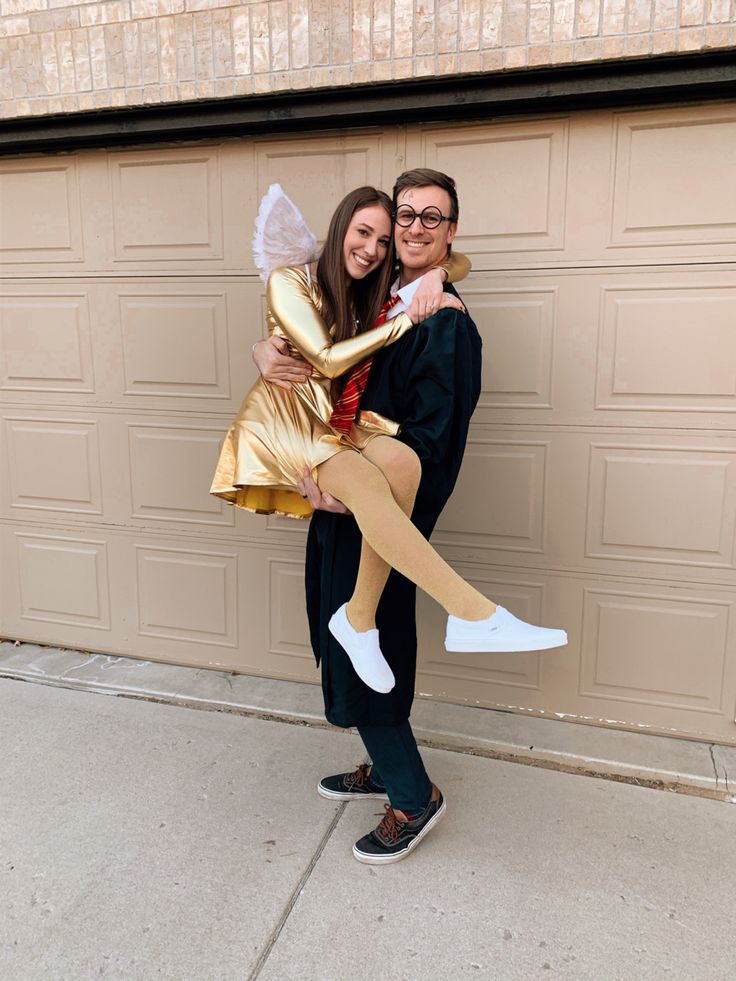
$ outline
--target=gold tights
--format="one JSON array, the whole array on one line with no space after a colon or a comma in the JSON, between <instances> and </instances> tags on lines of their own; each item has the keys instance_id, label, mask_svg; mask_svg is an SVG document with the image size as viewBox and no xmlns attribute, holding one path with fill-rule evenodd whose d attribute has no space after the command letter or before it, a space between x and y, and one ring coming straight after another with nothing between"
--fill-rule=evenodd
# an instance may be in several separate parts
<instances>
[{"instance_id":1,"label":"gold tights","mask_svg":"<svg viewBox=\"0 0 736 981\"><path fill-rule=\"evenodd\" d=\"M471 620L478 620L489 616L495 609L494 604L459 576L437 553L409 520L421 474L421 465L415 453L404 444L388 436L378 436L369 442L362 453L348 451L340 452L318 467L318 482L321 490L339 499L353 512L363 537L359 570L354 593L348 605L348 619L356 630L363 631L375 626L375 612L391 567L407 577L445 608L449 614Z\"/></svg>"}]
</instances>

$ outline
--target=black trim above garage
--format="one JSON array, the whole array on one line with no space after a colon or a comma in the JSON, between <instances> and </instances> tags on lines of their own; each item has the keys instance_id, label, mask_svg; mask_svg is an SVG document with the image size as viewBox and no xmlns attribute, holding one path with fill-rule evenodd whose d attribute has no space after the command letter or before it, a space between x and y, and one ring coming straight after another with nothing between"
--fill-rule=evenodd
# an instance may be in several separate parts
<instances>
[{"instance_id":1,"label":"black trim above garage","mask_svg":"<svg viewBox=\"0 0 736 981\"><path fill-rule=\"evenodd\" d=\"M65 151L88 147L239 136L289 133L395 123L483 119L507 115L578 109L720 99L736 96L736 52L730 50L695 54L426 79L343 87L291 91L272 94L128 108L119 108L8 120L0 124L0 154Z\"/></svg>"}]
</instances>

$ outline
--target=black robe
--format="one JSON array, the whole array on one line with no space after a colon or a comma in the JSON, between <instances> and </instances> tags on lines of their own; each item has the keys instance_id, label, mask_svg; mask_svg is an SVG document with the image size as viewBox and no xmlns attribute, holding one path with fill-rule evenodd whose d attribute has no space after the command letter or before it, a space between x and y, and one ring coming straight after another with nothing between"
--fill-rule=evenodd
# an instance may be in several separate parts
<instances>
[{"instance_id":1,"label":"black robe","mask_svg":"<svg viewBox=\"0 0 736 981\"><path fill-rule=\"evenodd\" d=\"M481 338L469 315L445 308L375 356L360 406L402 424L398 438L417 452L422 464L422 477L411 521L428 538L453 490L462 460L470 419L480 394ZM336 726L395 725L408 719L414 695L417 645L414 583L392 570L377 611L381 648L396 677L396 687L387 695L370 690L356 675L345 652L328 631L328 618L352 595L357 573L362 537L353 517L318 510L311 519L306 551L306 595L311 641L317 662L322 664L322 682L327 720Z\"/></svg>"}]
</instances>

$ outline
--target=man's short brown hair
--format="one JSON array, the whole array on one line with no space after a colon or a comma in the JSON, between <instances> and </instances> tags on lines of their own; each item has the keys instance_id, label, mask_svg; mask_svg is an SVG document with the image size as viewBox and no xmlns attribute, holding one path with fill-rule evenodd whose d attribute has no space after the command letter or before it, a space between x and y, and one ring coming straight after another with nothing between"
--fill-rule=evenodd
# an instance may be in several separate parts
<instances>
[{"instance_id":1,"label":"man's short brown hair","mask_svg":"<svg viewBox=\"0 0 736 981\"><path fill-rule=\"evenodd\" d=\"M458 221L459 213L459 205L455 181L444 173L428 168L415 168L401 174L397 179L393 189L393 204L395 210L399 195L404 191L410 188L416 188L436 185L448 193L451 203L450 213L449 217L454 224Z\"/></svg>"}]
</instances>

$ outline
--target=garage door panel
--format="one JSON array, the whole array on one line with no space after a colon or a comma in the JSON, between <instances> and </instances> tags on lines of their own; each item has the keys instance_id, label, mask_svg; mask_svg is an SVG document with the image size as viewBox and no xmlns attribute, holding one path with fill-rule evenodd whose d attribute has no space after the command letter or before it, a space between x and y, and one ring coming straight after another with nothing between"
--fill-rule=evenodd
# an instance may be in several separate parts
<instances>
[{"instance_id":1,"label":"garage door panel","mask_svg":"<svg viewBox=\"0 0 736 981\"><path fill-rule=\"evenodd\" d=\"M736 439L716 436L602 429L595 432L570 433L552 440L555 468L551 468L550 517L548 554L556 566L585 569L592 575L637 576L676 581L736 585L735 551L736 545Z\"/></svg>"},{"instance_id":2,"label":"garage door panel","mask_svg":"<svg viewBox=\"0 0 736 981\"><path fill-rule=\"evenodd\" d=\"M602 315L596 401L598 409L655 409L680 411L736 410L736 285L698 284L692 275L687 286L667 282L659 287L604 287L602 299Z\"/></svg>"},{"instance_id":3,"label":"garage door panel","mask_svg":"<svg viewBox=\"0 0 736 981\"><path fill-rule=\"evenodd\" d=\"M585 520L589 463L587 434L517 426L511 431L506 427L473 424L456 488L440 519L432 540L441 547L444 555L453 562L467 562L533 569L580 569L585 560Z\"/></svg>"},{"instance_id":4,"label":"garage door panel","mask_svg":"<svg viewBox=\"0 0 736 981\"><path fill-rule=\"evenodd\" d=\"M581 666L578 683L570 689L571 695L560 695L560 703L574 704L573 715L594 721L602 720L636 729L689 735L696 738L733 742L733 720L736 697L736 665L731 655L736 643L733 591L690 584L674 587L660 583L635 580L619 583L592 580L582 586L583 626Z\"/></svg>"},{"instance_id":5,"label":"garage door panel","mask_svg":"<svg viewBox=\"0 0 736 981\"><path fill-rule=\"evenodd\" d=\"M209 550L196 545L175 548L164 545L145 545L137 544L135 548L138 616L137 631L138 636L234 648L238 646L237 555L230 550Z\"/></svg>"},{"instance_id":6,"label":"garage door panel","mask_svg":"<svg viewBox=\"0 0 736 981\"><path fill-rule=\"evenodd\" d=\"M546 288L518 285L511 288L499 286L488 276L474 276L461 286L462 296L480 332L484 347L481 393L476 412L478 418L484 418L483 410L499 408L552 409L552 366L553 340L557 326L557 287L549 284Z\"/></svg>"},{"instance_id":7,"label":"garage door panel","mask_svg":"<svg viewBox=\"0 0 736 981\"><path fill-rule=\"evenodd\" d=\"M461 283L461 293L478 328L483 342L482 392L473 418L477 423L540 425L591 422L599 300L598 273L593 271L575 276L569 271L523 274L508 272L487 273L473 271L466 285Z\"/></svg>"},{"instance_id":8,"label":"garage door panel","mask_svg":"<svg viewBox=\"0 0 736 981\"><path fill-rule=\"evenodd\" d=\"M724 678L732 603L708 601L694 595L674 597L659 594L654 590L593 589L585 589L582 656L579 694L588 698L656 705L665 708L720 714L726 710Z\"/></svg>"},{"instance_id":9,"label":"garage door panel","mask_svg":"<svg viewBox=\"0 0 736 981\"><path fill-rule=\"evenodd\" d=\"M216 526L229 529L234 527L234 511L221 500L209 494L209 475L213 474L222 441L220 428L197 425L156 425L139 421L127 424L132 506L130 518L153 523L180 523L186 526Z\"/></svg>"},{"instance_id":10,"label":"garage door panel","mask_svg":"<svg viewBox=\"0 0 736 981\"><path fill-rule=\"evenodd\" d=\"M219 542L257 538L279 541L284 538L283 533L268 531L265 517L237 509L208 492L229 420L213 417L203 419L200 413L185 413L170 415L135 412L105 414L102 418L104 429L103 463L106 517L124 527L142 529L154 534L180 533L185 536L206 537Z\"/></svg>"},{"instance_id":11,"label":"garage door panel","mask_svg":"<svg viewBox=\"0 0 736 981\"><path fill-rule=\"evenodd\" d=\"M35 393L68 393L91 394L95 391L88 291L60 286L40 285L29 288L20 284L13 287L8 283L5 291L0 297L0 390Z\"/></svg>"},{"instance_id":12,"label":"garage door panel","mask_svg":"<svg viewBox=\"0 0 736 981\"><path fill-rule=\"evenodd\" d=\"M428 128L422 132L422 164L452 175L456 180L461 206L461 248L470 255L521 252L562 250L564 246L564 224L567 170L568 119L547 120L462 128Z\"/></svg>"},{"instance_id":13,"label":"garage door panel","mask_svg":"<svg viewBox=\"0 0 736 981\"><path fill-rule=\"evenodd\" d=\"M612 199L611 247L646 245L671 246L684 251L690 246L733 244L736 240L736 196L733 192L733 174L736 170L736 113L732 107L703 107L624 114L616 116L615 159Z\"/></svg>"},{"instance_id":14,"label":"garage door panel","mask_svg":"<svg viewBox=\"0 0 736 981\"><path fill-rule=\"evenodd\" d=\"M9 529L3 545L4 562L12 587L5 583L9 600L10 621L16 624L20 636L58 637L60 629L72 638L80 628L95 638L95 643L107 644L96 632L111 630L111 611L108 545L99 535L91 537L82 533Z\"/></svg>"},{"instance_id":15,"label":"garage door panel","mask_svg":"<svg viewBox=\"0 0 736 981\"><path fill-rule=\"evenodd\" d=\"M134 286L111 282L100 286L96 302L95 360L100 398L105 404L152 409L156 411L186 410L234 414L257 374L249 349L263 334L261 285L191 280L187 282L138 280Z\"/></svg>"},{"instance_id":16,"label":"garage door panel","mask_svg":"<svg viewBox=\"0 0 736 981\"><path fill-rule=\"evenodd\" d=\"M281 547L277 545L244 545L239 547L239 581L242 634L238 662L246 672L272 677L316 682L319 677L310 646L303 591L304 573L304 554L302 548Z\"/></svg>"},{"instance_id":17,"label":"garage door panel","mask_svg":"<svg viewBox=\"0 0 736 981\"><path fill-rule=\"evenodd\" d=\"M730 429L736 404L736 283L732 270L695 265L685 274L667 267L621 272L613 270L591 275L588 283L598 291L596 315L597 337L590 339L595 351L594 374L595 391L587 421L597 424L660 428ZM570 311L570 329L580 334L590 332L593 300L588 288L580 295L578 309ZM562 359L557 375L565 390L576 389L576 365L570 360L571 369L565 378L567 363ZM560 354L565 340L564 332L557 347Z\"/></svg>"},{"instance_id":18,"label":"garage door panel","mask_svg":"<svg viewBox=\"0 0 736 981\"><path fill-rule=\"evenodd\" d=\"M602 284L608 281L598 270L560 270L550 273L472 273L462 293L483 340L482 392L474 416L475 422L493 424L553 425L594 424L598 421L594 409L601 294ZM607 277L617 276L612 270Z\"/></svg>"},{"instance_id":19,"label":"garage door panel","mask_svg":"<svg viewBox=\"0 0 736 981\"><path fill-rule=\"evenodd\" d=\"M545 497L548 441L519 438L512 440L472 434L467 445L462 467L455 493L442 514L434 539L445 546L483 548L503 552L507 551L542 554L544 550L543 536L544 516L547 504Z\"/></svg>"},{"instance_id":20,"label":"garage door panel","mask_svg":"<svg viewBox=\"0 0 736 981\"><path fill-rule=\"evenodd\" d=\"M56 267L63 263L78 267L84 260L84 252L79 184L79 162L77 156L46 159L22 160L5 160L0 165L0 209L2 216L0 227L0 261L5 267L17 264L36 270L42 266Z\"/></svg>"},{"instance_id":21,"label":"garage door panel","mask_svg":"<svg viewBox=\"0 0 736 981\"><path fill-rule=\"evenodd\" d=\"M666 563L681 566L710 566L733 570L736 523L736 445L730 452L684 444L647 445L606 442L591 443L591 467L589 487L586 555L592 557Z\"/></svg>"},{"instance_id":22,"label":"garage door panel","mask_svg":"<svg viewBox=\"0 0 736 981\"><path fill-rule=\"evenodd\" d=\"M291 518L274 514L265 516L256 516L270 539L274 539L278 536L293 544L305 544L309 525L308 519Z\"/></svg>"},{"instance_id":23,"label":"garage door panel","mask_svg":"<svg viewBox=\"0 0 736 981\"><path fill-rule=\"evenodd\" d=\"M77 417L73 418L48 417L38 414L28 415L8 413L3 420L4 450L3 468L8 482L4 492L6 513L17 514L29 511L39 511L70 515L88 514L99 518L103 514L99 427L95 419Z\"/></svg>"},{"instance_id":24,"label":"garage door panel","mask_svg":"<svg viewBox=\"0 0 736 981\"><path fill-rule=\"evenodd\" d=\"M288 557L284 554L276 556L268 555L266 559L269 586L267 654L286 665L290 664L298 669L305 668L311 673L314 659L309 640L309 631L304 602L304 589L305 567L302 557Z\"/></svg>"},{"instance_id":25,"label":"garage door panel","mask_svg":"<svg viewBox=\"0 0 736 981\"><path fill-rule=\"evenodd\" d=\"M603 270L559 271L551 278L496 275L492 280L517 294L524 289L555 290L556 298L551 358L550 412L536 413L531 405L523 413L497 402L484 418L490 421L541 421L570 425L631 425L651 427L728 427L736 405L736 283L733 272L705 267L690 273L684 286L682 272L665 267L636 271ZM488 339L484 356L491 360L498 355L497 326L491 320L485 332ZM533 347L530 354L519 351L516 361L534 358Z\"/></svg>"},{"instance_id":26,"label":"garage door panel","mask_svg":"<svg viewBox=\"0 0 736 981\"><path fill-rule=\"evenodd\" d=\"M242 629L239 663L245 672L278 678L317 682L319 676L309 642L309 635L304 602L304 548L282 547L274 544L258 545L239 545L239 581Z\"/></svg>"},{"instance_id":27,"label":"garage door panel","mask_svg":"<svg viewBox=\"0 0 736 981\"><path fill-rule=\"evenodd\" d=\"M307 519L295 519L272 515L257 514L229 505L223 501L221 506L234 516L234 524L232 532L228 533L228 537L242 542L257 541L295 547L304 550L309 523Z\"/></svg>"},{"instance_id":28,"label":"garage door panel","mask_svg":"<svg viewBox=\"0 0 736 981\"><path fill-rule=\"evenodd\" d=\"M184 147L171 150L124 151L109 154L107 158L111 195L114 264L131 263L144 266L151 262L190 266L202 261L211 264L224 259L224 236L223 193L219 152L217 147Z\"/></svg>"},{"instance_id":29,"label":"garage door panel","mask_svg":"<svg viewBox=\"0 0 736 981\"><path fill-rule=\"evenodd\" d=\"M304 547L308 522L250 513L210 494L209 490L222 443L230 420L217 417L203 419L200 413L155 415L145 412L104 414L104 437L103 458L106 516L124 527L140 529L156 535L178 533L184 536L206 537L217 542L246 542L254 540Z\"/></svg>"},{"instance_id":30,"label":"garage door panel","mask_svg":"<svg viewBox=\"0 0 736 981\"><path fill-rule=\"evenodd\" d=\"M124 395L146 395L167 396L182 399L207 397L227 400L231 398L229 371L228 330L225 292L205 289L196 293L191 287L162 290L151 287L144 292L136 290L118 293L124 377Z\"/></svg>"}]
</instances>

